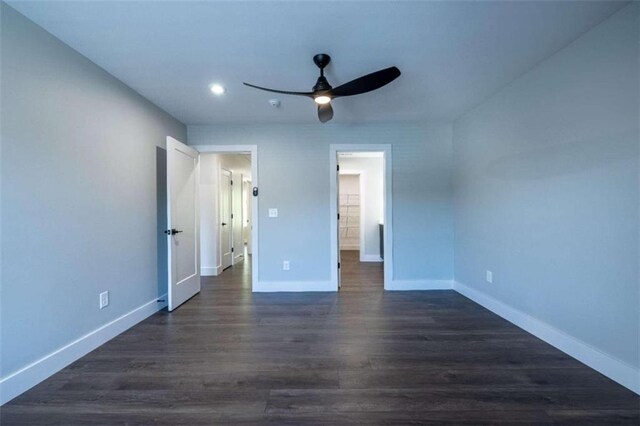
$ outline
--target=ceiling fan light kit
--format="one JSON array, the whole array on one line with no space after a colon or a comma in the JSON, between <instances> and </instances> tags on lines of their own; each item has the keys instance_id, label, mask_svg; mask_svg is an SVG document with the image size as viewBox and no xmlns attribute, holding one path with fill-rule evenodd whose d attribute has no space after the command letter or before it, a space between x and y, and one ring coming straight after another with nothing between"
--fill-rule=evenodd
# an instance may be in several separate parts
<instances>
[{"instance_id":1,"label":"ceiling fan light kit","mask_svg":"<svg viewBox=\"0 0 640 426\"><path fill-rule=\"evenodd\" d=\"M331 104L332 100L339 97L351 96L366 93L380 88L388 84L401 75L400 70L395 66L384 69L358 78L335 88L332 87L324 76L324 68L330 63L331 59L329 55L325 54L318 54L313 57L314 62L320 69L320 74L311 92L296 92L271 89L250 84L245 82L244 85L254 88L275 93L300 96L304 96L312 98L318 106L318 118L323 123L327 122L333 118L333 110Z\"/></svg>"}]
</instances>

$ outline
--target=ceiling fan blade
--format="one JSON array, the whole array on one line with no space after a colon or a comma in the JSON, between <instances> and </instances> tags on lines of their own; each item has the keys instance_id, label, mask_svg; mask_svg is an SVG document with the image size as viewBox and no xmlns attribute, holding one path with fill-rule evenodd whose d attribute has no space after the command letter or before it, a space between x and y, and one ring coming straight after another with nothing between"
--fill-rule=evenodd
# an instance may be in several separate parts
<instances>
[{"instance_id":1,"label":"ceiling fan blade","mask_svg":"<svg viewBox=\"0 0 640 426\"><path fill-rule=\"evenodd\" d=\"M325 103L327 104L318 105L318 116L319 120L323 123L327 122L333 118L333 111L332 107L330 103Z\"/></svg>"},{"instance_id":2,"label":"ceiling fan blade","mask_svg":"<svg viewBox=\"0 0 640 426\"><path fill-rule=\"evenodd\" d=\"M285 91L266 88L250 84L245 82L243 84L249 87L255 88L260 90L277 93L291 95L305 96L312 97L313 93L314 92L301 92Z\"/></svg>"},{"instance_id":3,"label":"ceiling fan blade","mask_svg":"<svg viewBox=\"0 0 640 426\"><path fill-rule=\"evenodd\" d=\"M384 69L383 69L361 77L344 84L335 88L330 91L332 98L357 95L378 89L386 85L394 80L402 74L396 66Z\"/></svg>"}]
</instances>

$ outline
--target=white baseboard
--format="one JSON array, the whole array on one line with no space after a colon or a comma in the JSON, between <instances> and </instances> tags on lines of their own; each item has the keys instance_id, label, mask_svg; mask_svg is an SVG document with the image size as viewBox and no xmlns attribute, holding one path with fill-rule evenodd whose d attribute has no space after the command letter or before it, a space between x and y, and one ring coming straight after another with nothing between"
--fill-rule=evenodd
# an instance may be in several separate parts
<instances>
[{"instance_id":1,"label":"white baseboard","mask_svg":"<svg viewBox=\"0 0 640 426\"><path fill-rule=\"evenodd\" d=\"M383 262L383 259L378 255L365 254L361 254L360 257L360 261L363 262Z\"/></svg>"},{"instance_id":2,"label":"white baseboard","mask_svg":"<svg viewBox=\"0 0 640 426\"><path fill-rule=\"evenodd\" d=\"M243 260L244 258L244 254L242 253L243 254L239 254L235 256L234 256L232 264L234 265Z\"/></svg>"},{"instance_id":3,"label":"white baseboard","mask_svg":"<svg viewBox=\"0 0 640 426\"><path fill-rule=\"evenodd\" d=\"M385 287L385 290L394 291L421 290L451 290L453 284L452 280L393 280L389 285Z\"/></svg>"},{"instance_id":4,"label":"white baseboard","mask_svg":"<svg viewBox=\"0 0 640 426\"><path fill-rule=\"evenodd\" d=\"M211 267L201 267L201 276L215 276L219 275L222 271L222 266L220 265L221 266Z\"/></svg>"},{"instance_id":5,"label":"white baseboard","mask_svg":"<svg viewBox=\"0 0 640 426\"><path fill-rule=\"evenodd\" d=\"M62 369L123 332L160 310L167 306L167 294L146 303L77 339L23 368L0 379L0 404L4 404ZM163 302L157 302L160 298Z\"/></svg>"},{"instance_id":6,"label":"white baseboard","mask_svg":"<svg viewBox=\"0 0 640 426\"><path fill-rule=\"evenodd\" d=\"M253 292L313 292L336 291L336 286L331 283L331 281L258 281L256 285L253 288Z\"/></svg>"},{"instance_id":7,"label":"white baseboard","mask_svg":"<svg viewBox=\"0 0 640 426\"><path fill-rule=\"evenodd\" d=\"M545 322L535 318L496 299L482 292L458 282L454 282L454 290L544 341L636 393L640 395L640 370L635 367L613 357L586 343L564 332Z\"/></svg>"}]
</instances>

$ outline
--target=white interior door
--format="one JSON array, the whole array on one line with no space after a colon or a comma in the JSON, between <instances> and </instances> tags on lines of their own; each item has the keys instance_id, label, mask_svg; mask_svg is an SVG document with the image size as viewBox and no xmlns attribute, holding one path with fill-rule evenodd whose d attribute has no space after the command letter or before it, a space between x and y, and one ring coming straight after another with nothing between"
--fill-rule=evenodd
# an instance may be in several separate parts
<instances>
[{"instance_id":1,"label":"white interior door","mask_svg":"<svg viewBox=\"0 0 640 426\"><path fill-rule=\"evenodd\" d=\"M235 176L236 182L232 184L232 230L233 234L232 241L233 265L239 262L243 259L244 254L243 245L243 223L242 216L243 218L242 201L242 185L243 173L236 173Z\"/></svg>"},{"instance_id":2,"label":"white interior door","mask_svg":"<svg viewBox=\"0 0 640 426\"><path fill-rule=\"evenodd\" d=\"M166 232L168 240L169 277L168 294L168 309L172 311L195 295L200 292L201 285L200 278L199 231L199 207L198 203L199 195L199 153L192 148L170 137L167 137L167 170L168 228Z\"/></svg>"},{"instance_id":3,"label":"white interior door","mask_svg":"<svg viewBox=\"0 0 640 426\"><path fill-rule=\"evenodd\" d=\"M233 233L232 232L232 182L232 175L230 171L222 169L220 184L220 232L221 262L222 268L225 269L231 266L233 261L232 242Z\"/></svg>"}]
</instances>

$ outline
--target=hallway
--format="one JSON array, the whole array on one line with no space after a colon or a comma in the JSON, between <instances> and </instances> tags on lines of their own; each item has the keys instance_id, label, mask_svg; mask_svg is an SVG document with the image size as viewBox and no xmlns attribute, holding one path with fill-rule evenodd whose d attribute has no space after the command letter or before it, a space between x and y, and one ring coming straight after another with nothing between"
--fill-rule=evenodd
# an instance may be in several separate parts
<instances>
[{"instance_id":1,"label":"hallway","mask_svg":"<svg viewBox=\"0 0 640 426\"><path fill-rule=\"evenodd\" d=\"M354 291L359 292L368 291L375 292L379 292L384 288L383 262L359 262L359 250L340 250L341 267L341 292L350 292Z\"/></svg>"},{"instance_id":2,"label":"hallway","mask_svg":"<svg viewBox=\"0 0 640 426\"><path fill-rule=\"evenodd\" d=\"M193 425L230 424L318 425L361 424L506 424L523 423L638 424L639 397L453 291L407 292L383 292L381 264L360 264L353 256L344 256L344 286L340 293L251 293L250 262L238 264L217 277L203 278L202 292L170 315L166 310L150 317L1 408L2 425L88 424Z\"/></svg>"}]
</instances>

